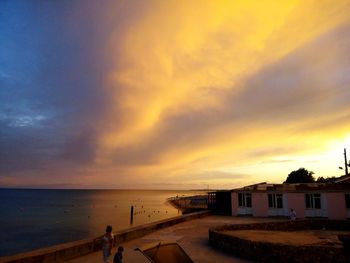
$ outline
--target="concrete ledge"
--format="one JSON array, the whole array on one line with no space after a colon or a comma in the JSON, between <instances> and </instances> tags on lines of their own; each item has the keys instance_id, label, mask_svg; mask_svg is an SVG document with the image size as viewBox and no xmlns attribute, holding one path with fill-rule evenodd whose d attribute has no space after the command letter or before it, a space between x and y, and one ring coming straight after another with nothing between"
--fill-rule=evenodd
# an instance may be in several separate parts
<instances>
[{"instance_id":1,"label":"concrete ledge","mask_svg":"<svg viewBox=\"0 0 350 263\"><path fill-rule=\"evenodd\" d=\"M62 262L100 250L102 242L102 236L99 237L81 240L67 243L33 251L22 253L12 256L0 257L0 263L31 263ZM204 217L211 213L208 211L202 211L162 220L156 222L138 226L115 232L115 245L117 245L130 240L138 238L160 229L191 220Z\"/></svg>"},{"instance_id":2,"label":"concrete ledge","mask_svg":"<svg viewBox=\"0 0 350 263\"><path fill-rule=\"evenodd\" d=\"M195 196L176 197L168 198L167 200L171 205L181 210L181 211L196 212L206 210L208 209L208 195L197 195Z\"/></svg>"},{"instance_id":3,"label":"concrete ledge","mask_svg":"<svg viewBox=\"0 0 350 263\"><path fill-rule=\"evenodd\" d=\"M244 230L266 230L271 231L271 238L273 238L273 231L287 231L310 230L319 230L323 229L332 230L350 231L350 221L344 220L324 220L304 220L262 223L248 224L226 225L216 227L209 229L209 241L210 245L221 250L235 255L241 257L261 262L281 262L285 261L292 262L308 262L312 263L323 262L347 262L346 254L343 248L320 245L307 245L301 246L266 242L254 241L237 237L233 235L226 234L225 231Z\"/></svg>"}]
</instances>

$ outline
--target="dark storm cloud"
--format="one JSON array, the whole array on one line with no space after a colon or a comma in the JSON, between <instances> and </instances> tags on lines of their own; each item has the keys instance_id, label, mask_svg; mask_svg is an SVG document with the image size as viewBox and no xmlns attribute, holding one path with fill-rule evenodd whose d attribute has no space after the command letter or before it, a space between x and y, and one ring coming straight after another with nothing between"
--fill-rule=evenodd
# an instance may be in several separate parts
<instances>
[{"instance_id":1,"label":"dark storm cloud","mask_svg":"<svg viewBox=\"0 0 350 263\"><path fill-rule=\"evenodd\" d=\"M83 164L90 164L94 162L95 154L97 149L96 134L94 130L88 128L82 130L79 134L70 137L65 143L63 148L63 152L61 155L62 160L65 160L69 162L77 162Z\"/></svg>"},{"instance_id":2,"label":"dark storm cloud","mask_svg":"<svg viewBox=\"0 0 350 263\"><path fill-rule=\"evenodd\" d=\"M8 126L8 123L1 122L0 141L0 173L9 174L17 172L32 170L45 170L50 162L54 161L62 143L57 135L57 131L50 129L46 129L44 130L31 127L12 128Z\"/></svg>"},{"instance_id":3,"label":"dark storm cloud","mask_svg":"<svg viewBox=\"0 0 350 263\"><path fill-rule=\"evenodd\" d=\"M19 2L10 1L1 3L0 36L0 79L1 159L1 172L5 172L29 169L41 169L55 162L61 162L62 156L69 156L69 160L78 163L94 160L94 152L91 148L91 144L95 141L93 130L100 124L99 117L105 110L107 103L107 98L101 86L102 79L102 73L107 67L102 60L97 58L102 55L99 41L105 40L94 36L102 33L96 31L95 22L91 17L83 16L78 20L72 20L79 10L75 3L54 2L50 4L45 2Z\"/></svg>"},{"instance_id":4,"label":"dark storm cloud","mask_svg":"<svg viewBox=\"0 0 350 263\"><path fill-rule=\"evenodd\" d=\"M116 35L145 8L146 3L135 1L135 6L128 5L124 2L106 1L77 1L0 1L0 113L1 173L6 174L29 169L39 171L51 166L64 169L66 165L72 168L94 163L99 132L106 125L103 116L113 103L104 84L106 75L114 59L114 54L109 53L108 47L112 31Z\"/></svg>"}]
</instances>

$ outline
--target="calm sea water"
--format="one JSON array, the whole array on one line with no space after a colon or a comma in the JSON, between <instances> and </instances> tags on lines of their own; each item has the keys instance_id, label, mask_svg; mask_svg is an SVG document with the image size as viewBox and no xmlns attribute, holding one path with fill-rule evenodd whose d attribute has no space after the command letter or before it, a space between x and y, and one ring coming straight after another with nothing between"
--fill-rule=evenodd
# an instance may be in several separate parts
<instances>
[{"instance_id":1,"label":"calm sea water","mask_svg":"<svg viewBox=\"0 0 350 263\"><path fill-rule=\"evenodd\" d=\"M200 193L192 191L136 190L43 190L21 189L0 189L0 256L12 255L18 253L90 237L95 237L104 233L106 225L112 225L114 231L130 227L130 206L134 206L134 226L176 216L182 213L167 203L166 198L178 195L194 195Z\"/></svg>"}]
</instances>

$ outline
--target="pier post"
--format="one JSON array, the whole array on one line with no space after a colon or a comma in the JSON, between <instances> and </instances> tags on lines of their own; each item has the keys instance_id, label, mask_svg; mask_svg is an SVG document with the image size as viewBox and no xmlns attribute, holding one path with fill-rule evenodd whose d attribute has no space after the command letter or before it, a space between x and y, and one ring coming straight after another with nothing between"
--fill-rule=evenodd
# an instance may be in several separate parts
<instances>
[{"instance_id":1,"label":"pier post","mask_svg":"<svg viewBox=\"0 0 350 263\"><path fill-rule=\"evenodd\" d=\"M344 152L345 166L345 175L349 175L348 171L348 167L347 158L346 148L344 148Z\"/></svg>"},{"instance_id":2,"label":"pier post","mask_svg":"<svg viewBox=\"0 0 350 263\"><path fill-rule=\"evenodd\" d=\"M134 224L133 223L133 212L134 208L135 207L131 206L130 215L130 225Z\"/></svg>"}]
</instances>

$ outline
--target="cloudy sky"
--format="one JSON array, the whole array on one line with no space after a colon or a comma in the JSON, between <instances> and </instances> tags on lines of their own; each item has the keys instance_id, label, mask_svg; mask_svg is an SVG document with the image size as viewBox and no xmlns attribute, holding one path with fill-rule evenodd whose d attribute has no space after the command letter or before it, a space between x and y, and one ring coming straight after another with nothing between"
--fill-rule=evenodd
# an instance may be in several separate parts
<instances>
[{"instance_id":1,"label":"cloudy sky","mask_svg":"<svg viewBox=\"0 0 350 263\"><path fill-rule=\"evenodd\" d=\"M204 188L208 187L231 188L264 181L279 183L284 181L288 173L301 167L314 171L316 177L340 176L344 172L337 167L344 165L343 149L347 147L350 152L350 1L335 0L295 1L204 1L200 0L186 1L119 0L115 1L5 1L0 3L0 187L119 188Z\"/></svg>"}]
</instances>

